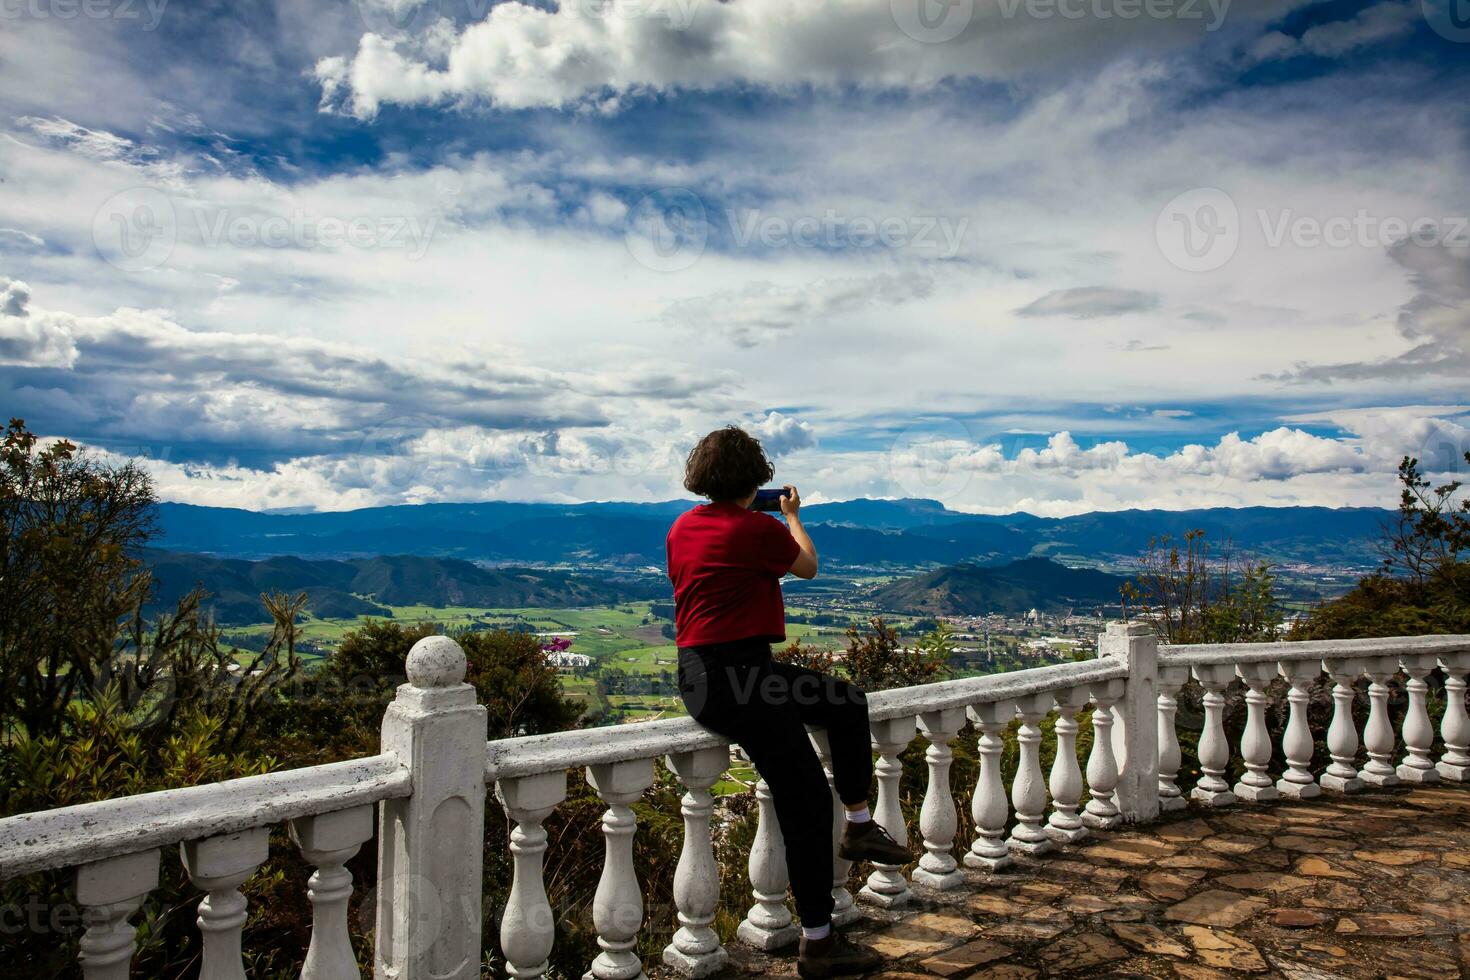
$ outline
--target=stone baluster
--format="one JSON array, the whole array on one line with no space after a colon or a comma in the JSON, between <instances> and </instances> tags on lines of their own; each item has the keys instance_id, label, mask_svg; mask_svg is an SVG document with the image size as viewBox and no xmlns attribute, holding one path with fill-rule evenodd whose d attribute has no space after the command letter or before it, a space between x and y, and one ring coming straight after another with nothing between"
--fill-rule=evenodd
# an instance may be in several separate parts
<instances>
[{"instance_id":1,"label":"stone baluster","mask_svg":"<svg viewBox=\"0 0 1470 980\"><path fill-rule=\"evenodd\" d=\"M1107 829L1116 827L1122 823L1122 816L1113 798L1119 776L1112 731L1115 721L1113 707L1124 694L1125 680L1115 679L1093 686L1090 692L1096 709L1092 712L1093 744L1086 769L1090 798L1081 817L1088 828Z\"/></svg>"},{"instance_id":2,"label":"stone baluster","mask_svg":"<svg viewBox=\"0 0 1470 980\"><path fill-rule=\"evenodd\" d=\"M1017 770L1012 787L1012 803L1017 819L1008 841L1008 847L1014 851L1026 854L1040 854L1053 850L1055 845L1042 826L1045 814L1047 793L1039 755L1041 736L1039 721L1053 708L1054 696L1051 691L1023 696L1017 700L1017 713L1021 720L1018 732L1018 757Z\"/></svg>"},{"instance_id":3,"label":"stone baluster","mask_svg":"<svg viewBox=\"0 0 1470 980\"><path fill-rule=\"evenodd\" d=\"M684 976L698 978L717 972L725 966L728 956L712 926L719 903L719 871L714 857L710 827L712 800L710 788L730 766L729 749L723 746L668 755L666 762L686 788L681 807L684 823L684 841L675 874L673 891L679 927L663 952L663 962Z\"/></svg>"},{"instance_id":4,"label":"stone baluster","mask_svg":"<svg viewBox=\"0 0 1470 980\"><path fill-rule=\"evenodd\" d=\"M378 877L374 945L376 977L470 980L481 976L484 821L486 798L486 708L476 703L475 687L465 682L467 663L462 649L449 637L437 635L419 639L410 651L406 665L408 683L400 685L382 720L382 749L411 770L413 795L380 803L378 825Z\"/></svg>"},{"instance_id":5,"label":"stone baluster","mask_svg":"<svg viewBox=\"0 0 1470 980\"><path fill-rule=\"evenodd\" d=\"M631 806L653 783L654 771L652 758L588 766L586 772L588 781L608 807L602 819L605 848L603 870L594 896L593 917L601 950L583 980L645 980L642 964L635 950L644 912L641 889L633 862L633 841L637 820Z\"/></svg>"},{"instance_id":6,"label":"stone baluster","mask_svg":"<svg viewBox=\"0 0 1470 980\"><path fill-rule=\"evenodd\" d=\"M269 828L255 828L243 832L183 843L181 847L183 862L193 884L207 894L199 904L197 923L203 935L203 952L199 976L200 980L245 980L241 951L242 930L247 920L247 900L238 889L269 856Z\"/></svg>"},{"instance_id":7,"label":"stone baluster","mask_svg":"<svg viewBox=\"0 0 1470 980\"><path fill-rule=\"evenodd\" d=\"M1441 723L1441 735L1446 751L1435 767L1443 779L1455 782L1470 781L1470 719L1466 707L1466 676L1470 671L1470 651L1443 655L1439 661L1445 673L1446 710Z\"/></svg>"},{"instance_id":8,"label":"stone baluster","mask_svg":"<svg viewBox=\"0 0 1470 980\"><path fill-rule=\"evenodd\" d=\"M1364 785L1357 772L1356 761L1359 744L1356 722L1353 716L1356 679L1363 674L1364 666L1360 660L1329 660L1322 663L1323 670L1332 678L1334 709L1327 736L1328 751L1332 761L1319 779L1319 785L1325 790L1345 793L1358 792Z\"/></svg>"},{"instance_id":9,"label":"stone baluster","mask_svg":"<svg viewBox=\"0 0 1470 980\"><path fill-rule=\"evenodd\" d=\"M1370 678L1369 694L1370 710L1364 733L1364 742L1368 759L1358 776L1368 786L1387 787L1399 784L1399 778L1392 763L1395 738L1389 714L1390 689L1387 682L1397 674L1398 661L1392 657L1379 657L1368 660L1364 673Z\"/></svg>"},{"instance_id":10,"label":"stone baluster","mask_svg":"<svg viewBox=\"0 0 1470 980\"><path fill-rule=\"evenodd\" d=\"M778 823L770 789L764 779L759 779L755 787L758 815L757 831L751 847L748 863L748 871L755 903L737 928L737 938L748 945L767 951L779 949L795 941L801 933L785 903L789 880L785 857L784 839Z\"/></svg>"},{"instance_id":11,"label":"stone baluster","mask_svg":"<svg viewBox=\"0 0 1470 980\"><path fill-rule=\"evenodd\" d=\"M1089 701L1089 691L1084 687L1065 689L1055 692L1054 697L1058 713L1055 725L1056 741L1056 754L1051 771L1049 785L1053 806L1046 828L1047 835L1057 842L1070 843L1083 839L1088 833L1078 812L1083 783L1076 747L1078 727L1076 714Z\"/></svg>"},{"instance_id":12,"label":"stone baluster","mask_svg":"<svg viewBox=\"0 0 1470 980\"><path fill-rule=\"evenodd\" d=\"M907 845L907 833L900 802L900 782L903 769L898 757L913 739L916 729L916 719L912 715L870 722L872 743L879 756L875 769L878 782L877 808L873 816L900 845ZM873 864L873 870L859 895L864 901L889 909L903 907L909 902L912 893L900 865Z\"/></svg>"},{"instance_id":13,"label":"stone baluster","mask_svg":"<svg viewBox=\"0 0 1470 980\"><path fill-rule=\"evenodd\" d=\"M86 928L80 942L78 959L84 980L128 980L135 943L136 930L129 920L159 883L160 850L154 849L85 864L76 869L76 899L82 910L81 919Z\"/></svg>"},{"instance_id":14,"label":"stone baluster","mask_svg":"<svg viewBox=\"0 0 1470 980\"><path fill-rule=\"evenodd\" d=\"M942 891L962 887L965 881L952 852L954 839L958 826L958 816L950 785L950 772L953 754L949 744L964 724L965 715L963 707L923 713L918 717L918 729L929 742L925 755L928 771L928 780L920 815L920 825L925 851L912 875L913 882Z\"/></svg>"},{"instance_id":15,"label":"stone baluster","mask_svg":"<svg viewBox=\"0 0 1470 980\"><path fill-rule=\"evenodd\" d=\"M1158 713L1159 777L1160 808L1163 813L1184 809L1187 805L1177 784L1177 773L1181 763L1181 753L1178 738L1176 718L1178 693L1188 678L1188 669L1181 667L1160 668L1157 697Z\"/></svg>"},{"instance_id":16,"label":"stone baluster","mask_svg":"<svg viewBox=\"0 0 1470 980\"><path fill-rule=\"evenodd\" d=\"M1013 863L1005 839L1005 827L1009 813L1009 804L1002 777L1001 760L1004 747L1003 735L1015 713L1013 702L1001 701L969 706L968 715L981 732L978 739L979 771L971 805L971 812L977 835L963 861L968 866L996 872Z\"/></svg>"},{"instance_id":17,"label":"stone baluster","mask_svg":"<svg viewBox=\"0 0 1470 980\"><path fill-rule=\"evenodd\" d=\"M1316 660L1281 661L1279 665L1280 674L1290 683L1288 724L1283 735L1283 750L1288 767L1275 786L1283 796L1298 799L1308 799L1320 795L1321 790L1311 772L1311 764L1315 745L1308 721L1308 706L1310 702L1310 689L1321 673L1321 662Z\"/></svg>"},{"instance_id":18,"label":"stone baluster","mask_svg":"<svg viewBox=\"0 0 1470 980\"><path fill-rule=\"evenodd\" d=\"M1266 692L1268 687L1278 674L1278 665L1274 662L1249 662L1236 665L1236 673L1248 688L1245 696L1247 719L1241 741L1241 754L1246 771L1232 788L1236 798L1254 802L1267 802L1279 799L1281 792L1268 774L1273 748L1267 723L1266 712L1270 699Z\"/></svg>"},{"instance_id":19,"label":"stone baluster","mask_svg":"<svg viewBox=\"0 0 1470 980\"><path fill-rule=\"evenodd\" d=\"M514 978L535 978L544 976L549 968L548 958L554 944L555 918L545 889L543 869L548 837L542 823L567 796L567 777L564 770L516 778L499 779L495 787L496 797L515 826L511 832L509 844L514 864L512 884L500 925L500 943L506 962L506 972Z\"/></svg>"},{"instance_id":20,"label":"stone baluster","mask_svg":"<svg viewBox=\"0 0 1470 980\"><path fill-rule=\"evenodd\" d=\"M348 907L353 889L352 875L344 866L373 835L374 806L366 805L294 820L289 824L290 835L306 861L315 869L308 881L308 897L312 905L312 920L310 942L301 973L302 980L356 980L360 974L348 930Z\"/></svg>"},{"instance_id":21,"label":"stone baluster","mask_svg":"<svg viewBox=\"0 0 1470 980\"><path fill-rule=\"evenodd\" d=\"M1205 690L1203 702L1206 717L1198 748L1201 775L1191 795L1195 799L1211 806L1226 806L1235 803L1235 798L1225 777L1230 755L1230 749L1224 731L1223 720L1225 699L1224 692L1235 675L1231 664L1212 664L1193 667L1193 674Z\"/></svg>"},{"instance_id":22,"label":"stone baluster","mask_svg":"<svg viewBox=\"0 0 1470 980\"><path fill-rule=\"evenodd\" d=\"M1431 783L1440 781L1440 775L1430 756L1434 733L1427 711L1427 675L1437 668L1437 658L1430 653L1403 656L1401 664L1409 678L1406 683L1409 702L1403 725L1403 739L1407 751L1396 772L1401 781L1412 783Z\"/></svg>"},{"instance_id":23,"label":"stone baluster","mask_svg":"<svg viewBox=\"0 0 1470 980\"><path fill-rule=\"evenodd\" d=\"M834 903L832 921L835 926L846 925L862 917L862 913L847 885L853 862L841 859L837 854L846 821L844 805L837 793L827 732L823 729L809 731L809 736L823 765L833 800L833 876L832 896Z\"/></svg>"}]
</instances>

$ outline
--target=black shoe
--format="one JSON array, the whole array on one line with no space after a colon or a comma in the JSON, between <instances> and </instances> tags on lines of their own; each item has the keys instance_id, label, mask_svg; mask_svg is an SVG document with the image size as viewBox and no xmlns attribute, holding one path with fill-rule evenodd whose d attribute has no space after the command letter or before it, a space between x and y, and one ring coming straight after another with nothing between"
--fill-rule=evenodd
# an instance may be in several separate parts
<instances>
[{"instance_id":1,"label":"black shoe","mask_svg":"<svg viewBox=\"0 0 1470 980\"><path fill-rule=\"evenodd\" d=\"M874 951L854 944L838 933L834 928L825 939L817 940L801 939L800 943L797 969L800 976L809 980L840 976L849 976L869 972L878 968L883 964L883 958Z\"/></svg>"},{"instance_id":2,"label":"black shoe","mask_svg":"<svg viewBox=\"0 0 1470 980\"><path fill-rule=\"evenodd\" d=\"M912 853L897 841L875 820L869 820L860 823L846 822L837 853L841 859L851 861L869 861L880 864L900 866L910 863L914 860Z\"/></svg>"}]
</instances>

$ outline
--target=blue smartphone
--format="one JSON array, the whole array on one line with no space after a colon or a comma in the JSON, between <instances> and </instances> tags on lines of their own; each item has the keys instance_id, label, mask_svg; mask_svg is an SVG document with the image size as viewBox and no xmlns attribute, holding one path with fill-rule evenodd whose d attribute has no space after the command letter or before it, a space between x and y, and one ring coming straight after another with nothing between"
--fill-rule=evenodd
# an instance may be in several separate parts
<instances>
[{"instance_id":1,"label":"blue smartphone","mask_svg":"<svg viewBox=\"0 0 1470 980\"><path fill-rule=\"evenodd\" d=\"M783 487L777 489L763 489L757 490L755 498L751 505L751 510L766 512L780 512L780 502L788 493Z\"/></svg>"}]
</instances>

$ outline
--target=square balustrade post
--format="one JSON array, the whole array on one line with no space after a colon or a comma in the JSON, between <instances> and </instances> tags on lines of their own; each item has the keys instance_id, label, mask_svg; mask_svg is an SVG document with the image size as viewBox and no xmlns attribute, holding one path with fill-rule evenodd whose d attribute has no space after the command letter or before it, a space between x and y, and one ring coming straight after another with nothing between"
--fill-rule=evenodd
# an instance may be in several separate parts
<instances>
[{"instance_id":1,"label":"square balustrade post","mask_svg":"<svg viewBox=\"0 0 1470 980\"><path fill-rule=\"evenodd\" d=\"M381 803L374 971L375 980L470 980L481 976L482 864L484 840L486 709L477 703L474 687L464 682L467 661L459 645L445 635L419 639L407 658L408 683L400 686L382 721L382 751L397 756L412 772L412 796Z\"/></svg>"},{"instance_id":2,"label":"square balustrade post","mask_svg":"<svg viewBox=\"0 0 1470 980\"><path fill-rule=\"evenodd\" d=\"M1115 659L1126 665L1128 671L1124 696L1114 708L1113 747L1119 769L1115 800L1124 823L1143 823L1156 819L1160 812L1158 776L1158 640L1151 628L1144 623L1108 623L1106 632L1099 637L1099 657Z\"/></svg>"}]
</instances>

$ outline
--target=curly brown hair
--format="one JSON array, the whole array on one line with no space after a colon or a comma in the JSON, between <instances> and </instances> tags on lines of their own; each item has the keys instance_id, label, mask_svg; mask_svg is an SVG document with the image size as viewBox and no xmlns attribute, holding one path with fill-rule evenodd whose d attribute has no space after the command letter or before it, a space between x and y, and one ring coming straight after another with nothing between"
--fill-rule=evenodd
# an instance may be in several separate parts
<instances>
[{"instance_id":1,"label":"curly brown hair","mask_svg":"<svg viewBox=\"0 0 1470 980\"><path fill-rule=\"evenodd\" d=\"M716 502L740 500L774 477L774 467L766 456L760 442L738 426L731 425L709 433L690 451L686 464L684 485L687 490Z\"/></svg>"}]
</instances>

